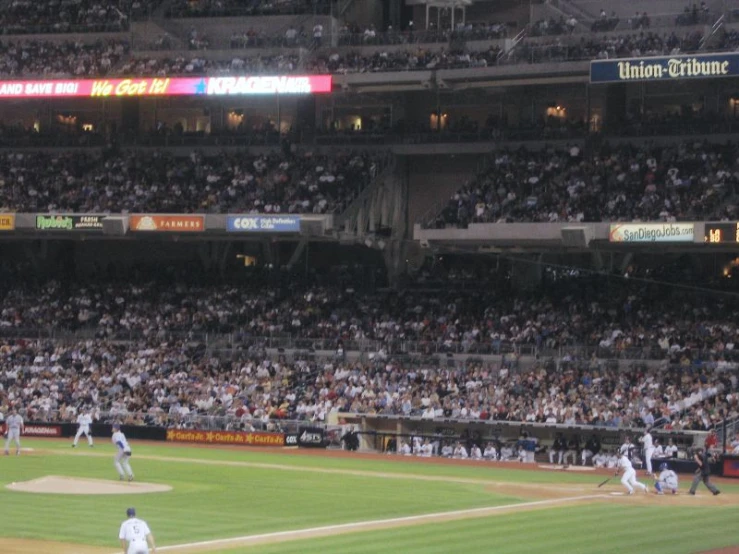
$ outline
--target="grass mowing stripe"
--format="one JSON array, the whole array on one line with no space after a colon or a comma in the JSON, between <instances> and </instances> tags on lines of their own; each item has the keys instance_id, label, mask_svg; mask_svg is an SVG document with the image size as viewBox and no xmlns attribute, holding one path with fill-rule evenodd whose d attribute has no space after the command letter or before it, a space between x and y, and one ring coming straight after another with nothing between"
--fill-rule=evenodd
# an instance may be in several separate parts
<instances>
[{"instance_id":1,"label":"grass mowing stripe","mask_svg":"<svg viewBox=\"0 0 739 554\"><path fill-rule=\"evenodd\" d=\"M684 554L709 548L728 545L739 540L739 531L732 529L730 534L719 532L735 520L733 510L717 509L724 516L696 534L694 511L678 509L678 522L671 507L639 507L624 505L597 504L592 506L578 506L527 513L502 514L491 518L458 521L381 531L366 532L276 545L267 545L259 548L260 554L283 554L297 552L305 554L341 552L360 554L393 551L415 554L434 552L496 553L513 554L547 551L589 554L595 551L606 554L619 554L633 550L655 554ZM256 551L242 548L217 551L221 554ZM520 532L536 526L540 531L534 534ZM602 525L592 525L598 521L606 522ZM656 516L645 520L644 515Z\"/></svg>"},{"instance_id":2,"label":"grass mowing stripe","mask_svg":"<svg viewBox=\"0 0 739 554\"><path fill-rule=\"evenodd\" d=\"M606 495L588 495L582 496L542 500L517 504L488 507L394 518L325 526L314 528L293 530L225 539L205 541L163 547L159 550L175 550L227 544L237 542L260 542L267 540L287 539L291 540L319 534L330 534L393 526L411 525L429 521L451 518L468 517L481 517L512 509L527 508L568 504L573 502L606 498Z\"/></svg>"}]
</instances>

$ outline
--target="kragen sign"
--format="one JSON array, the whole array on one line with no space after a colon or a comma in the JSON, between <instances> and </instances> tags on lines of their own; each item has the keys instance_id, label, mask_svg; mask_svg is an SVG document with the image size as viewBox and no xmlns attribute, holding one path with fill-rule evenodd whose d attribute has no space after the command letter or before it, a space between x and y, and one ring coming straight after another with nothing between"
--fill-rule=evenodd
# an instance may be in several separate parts
<instances>
[{"instance_id":1,"label":"kragen sign","mask_svg":"<svg viewBox=\"0 0 739 554\"><path fill-rule=\"evenodd\" d=\"M300 216L286 215L260 215L248 216L229 216L227 220L227 232L239 232L243 233L258 232L293 233L300 233Z\"/></svg>"},{"instance_id":2,"label":"kragen sign","mask_svg":"<svg viewBox=\"0 0 739 554\"><path fill-rule=\"evenodd\" d=\"M590 83L653 81L712 78L739 76L739 53L722 53L718 54L672 56L607 60L592 60L590 68Z\"/></svg>"},{"instance_id":3,"label":"kragen sign","mask_svg":"<svg viewBox=\"0 0 739 554\"><path fill-rule=\"evenodd\" d=\"M659 242L694 242L694 223L632 223L630 224L610 224L609 241L613 242L636 243Z\"/></svg>"},{"instance_id":4,"label":"kragen sign","mask_svg":"<svg viewBox=\"0 0 739 554\"><path fill-rule=\"evenodd\" d=\"M42 231L97 231L102 232L102 221L105 216L99 215L73 215L62 214L58 215L36 215L36 229Z\"/></svg>"},{"instance_id":5,"label":"kragen sign","mask_svg":"<svg viewBox=\"0 0 739 554\"><path fill-rule=\"evenodd\" d=\"M284 75L278 76L255 75L251 76L225 77L149 78L142 78L65 80L17 81L0 81L0 98L88 97L137 97L160 96L207 95L217 96L230 95L295 95L321 93L330 93L332 89L332 77L328 75Z\"/></svg>"},{"instance_id":6,"label":"kragen sign","mask_svg":"<svg viewBox=\"0 0 739 554\"><path fill-rule=\"evenodd\" d=\"M143 232L202 232L205 228L205 220L204 216L196 215L132 215L129 219L129 226L132 231Z\"/></svg>"},{"instance_id":7,"label":"kragen sign","mask_svg":"<svg viewBox=\"0 0 739 554\"><path fill-rule=\"evenodd\" d=\"M179 442L210 443L211 444L231 444L249 446L285 446L285 435L280 433L247 432L233 431L211 431L168 429L166 436L166 441Z\"/></svg>"},{"instance_id":8,"label":"kragen sign","mask_svg":"<svg viewBox=\"0 0 739 554\"><path fill-rule=\"evenodd\" d=\"M57 425L24 424L23 434L27 436L55 437L59 437L62 435L61 426Z\"/></svg>"},{"instance_id":9,"label":"kragen sign","mask_svg":"<svg viewBox=\"0 0 739 554\"><path fill-rule=\"evenodd\" d=\"M11 231L15 229L15 214L0 214L0 231Z\"/></svg>"}]
</instances>

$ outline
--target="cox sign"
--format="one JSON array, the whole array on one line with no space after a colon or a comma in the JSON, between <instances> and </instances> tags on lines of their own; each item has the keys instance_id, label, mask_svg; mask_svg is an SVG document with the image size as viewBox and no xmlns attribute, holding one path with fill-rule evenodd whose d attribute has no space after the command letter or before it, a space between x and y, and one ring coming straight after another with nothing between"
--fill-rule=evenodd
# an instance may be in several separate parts
<instances>
[{"instance_id":1,"label":"cox sign","mask_svg":"<svg viewBox=\"0 0 739 554\"><path fill-rule=\"evenodd\" d=\"M229 216L227 220L227 231L244 233L259 232L290 233L300 233L300 217L291 215L281 216L260 215L248 216Z\"/></svg>"}]
</instances>

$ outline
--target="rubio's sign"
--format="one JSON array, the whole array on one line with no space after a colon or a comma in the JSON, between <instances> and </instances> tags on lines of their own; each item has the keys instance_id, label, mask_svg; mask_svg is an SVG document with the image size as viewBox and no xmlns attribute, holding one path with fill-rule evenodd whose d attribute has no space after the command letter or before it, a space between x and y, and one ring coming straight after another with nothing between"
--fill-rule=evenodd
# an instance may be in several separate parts
<instances>
[{"instance_id":1,"label":"rubio's sign","mask_svg":"<svg viewBox=\"0 0 739 554\"><path fill-rule=\"evenodd\" d=\"M708 78L718 78L739 75L739 53L642 58L609 60L595 60L591 62L590 77L592 83L674 80Z\"/></svg>"},{"instance_id":2,"label":"rubio's sign","mask_svg":"<svg viewBox=\"0 0 739 554\"><path fill-rule=\"evenodd\" d=\"M101 215L86 215L61 214L57 215L36 215L36 230L41 231L95 231L102 232L102 219L105 217Z\"/></svg>"}]
</instances>

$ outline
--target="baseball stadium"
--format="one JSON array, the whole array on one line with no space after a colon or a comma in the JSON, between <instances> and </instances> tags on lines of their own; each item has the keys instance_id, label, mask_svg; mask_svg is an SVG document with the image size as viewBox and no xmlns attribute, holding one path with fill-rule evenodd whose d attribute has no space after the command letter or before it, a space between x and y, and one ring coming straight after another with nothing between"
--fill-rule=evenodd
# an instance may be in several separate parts
<instances>
[{"instance_id":1,"label":"baseball stadium","mask_svg":"<svg viewBox=\"0 0 739 554\"><path fill-rule=\"evenodd\" d=\"M0 506L0 554L305 553L739 553L739 547L739 99L739 4L734 0L635 0L618 4L584 0L0 0Z\"/></svg>"}]
</instances>

